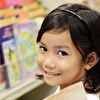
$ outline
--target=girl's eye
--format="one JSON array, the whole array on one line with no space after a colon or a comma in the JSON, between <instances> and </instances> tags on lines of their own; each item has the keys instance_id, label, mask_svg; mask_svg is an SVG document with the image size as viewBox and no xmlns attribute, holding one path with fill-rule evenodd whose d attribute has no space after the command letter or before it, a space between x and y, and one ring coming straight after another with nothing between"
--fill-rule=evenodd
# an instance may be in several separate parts
<instances>
[{"instance_id":1,"label":"girl's eye","mask_svg":"<svg viewBox=\"0 0 100 100\"><path fill-rule=\"evenodd\" d=\"M46 52L48 50L43 46L39 46L39 48L42 52Z\"/></svg>"},{"instance_id":2,"label":"girl's eye","mask_svg":"<svg viewBox=\"0 0 100 100\"><path fill-rule=\"evenodd\" d=\"M59 51L57 54L61 56L65 56L69 54L64 51Z\"/></svg>"}]
</instances>

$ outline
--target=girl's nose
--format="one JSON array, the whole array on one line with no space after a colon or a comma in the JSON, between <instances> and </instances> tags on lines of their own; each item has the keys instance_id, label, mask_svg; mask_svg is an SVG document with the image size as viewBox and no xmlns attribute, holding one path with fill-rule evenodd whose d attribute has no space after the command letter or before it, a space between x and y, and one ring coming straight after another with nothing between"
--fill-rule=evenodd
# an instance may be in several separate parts
<instances>
[{"instance_id":1,"label":"girl's nose","mask_svg":"<svg viewBox=\"0 0 100 100\"><path fill-rule=\"evenodd\" d=\"M47 57L44 62L44 67L48 68L49 69L54 69L56 66L54 59L50 57Z\"/></svg>"},{"instance_id":2,"label":"girl's nose","mask_svg":"<svg viewBox=\"0 0 100 100\"><path fill-rule=\"evenodd\" d=\"M45 68L50 70L55 69L55 65L51 64L53 65L49 64L50 65L46 64L44 66Z\"/></svg>"}]
</instances>

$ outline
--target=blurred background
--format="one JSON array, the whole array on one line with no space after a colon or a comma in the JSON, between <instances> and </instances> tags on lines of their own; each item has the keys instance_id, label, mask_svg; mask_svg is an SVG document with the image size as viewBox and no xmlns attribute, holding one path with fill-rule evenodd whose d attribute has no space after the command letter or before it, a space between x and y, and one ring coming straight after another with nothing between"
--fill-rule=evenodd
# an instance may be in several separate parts
<instances>
[{"instance_id":1,"label":"blurred background","mask_svg":"<svg viewBox=\"0 0 100 100\"><path fill-rule=\"evenodd\" d=\"M42 74L37 65L37 49L36 38L42 22L46 15L52 10L58 6L65 3L80 3L88 6L98 11L100 11L100 0L0 0L0 100L41 100L55 91L56 87L51 87L46 85L43 80L42 78Z\"/></svg>"}]
</instances>

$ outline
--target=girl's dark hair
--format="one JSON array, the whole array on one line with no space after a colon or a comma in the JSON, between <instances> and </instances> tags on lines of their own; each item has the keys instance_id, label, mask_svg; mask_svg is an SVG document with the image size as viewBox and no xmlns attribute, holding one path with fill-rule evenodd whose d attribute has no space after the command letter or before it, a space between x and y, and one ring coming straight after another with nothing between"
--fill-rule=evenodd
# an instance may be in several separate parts
<instances>
[{"instance_id":1,"label":"girl's dark hair","mask_svg":"<svg viewBox=\"0 0 100 100\"><path fill-rule=\"evenodd\" d=\"M39 42L40 41L42 36L45 32L53 30L58 30L59 32L59 29L63 31L68 29L70 32L71 37L73 42L83 57L84 60L84 62L89 53L92 53L90 52L95 51L97 54L99 58L100 56L100 22L100 14L98 12L91 9L86 6L79 4L64 4L66 5L62 5L52 11L47 15L42 24L37 37L37 42ZM87 86L85 85L89 84L89 88L85 87L85 88L87 92L94 93L100 91L100 62L99 60L95 67L94 67L87 71L86 80L85 78L84 86Z\"/></svg>"}]
</instances>

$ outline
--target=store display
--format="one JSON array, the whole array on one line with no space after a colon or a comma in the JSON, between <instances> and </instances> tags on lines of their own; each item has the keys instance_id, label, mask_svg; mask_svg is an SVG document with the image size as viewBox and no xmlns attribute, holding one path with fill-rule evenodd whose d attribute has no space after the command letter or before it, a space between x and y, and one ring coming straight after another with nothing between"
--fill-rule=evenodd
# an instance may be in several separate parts
<instances>
[{"instance_id":1,"label":"store display","mask_svg":"<svg viewBox=\"0 0 100 100\"><path fill-rule=\"evenodd\" d=\"M20 70L18 66L19 66L19 63L17 57L18 54L17 53L16 45L13 33L13 30L12 25L7 26L3 27L0 29L0 42L1 48L2 52L1 50L2 59L1 57L3 65L7 66L6 67L6 74L7 76L5 77L9 78L7 80L7 87L12 87L19 83L21 81Z\"/></svg>"},{"instance_id":2,"label":"store display","mask_svg":"<svg viewBox=\"0 0 100 100\"><path fill-rule=\"evenodd\" d=\"M48 13L47 8L46 10L43 6L42 8L42 5L36 2L29 4L26 5L26 4L22 6L17 6L19 7L13 6L8 8L0 11L0 18L2 19L6 18L15 17L21 21L27 20L28 19L32 19L39 16L46 16Z\"/></svg>"},{"instance_id":3,"label":"store display","mask_svg":"<svg viewBox=\"0 0 100 100\"><path fill-rule=\"evenodd\" d=\"M29 80L35 81L36 75L35 77L36 72L40 73L40 71L37 66L37 45L36 41L37 33L39 29L44 18L48 13L47 9L44 8L41 4L37 2L37 0L15 0L9 1L11 0L6 0L6 4L5 9L0 10L0 53L1 51L0 60L1 60L0 64L0 93L3 89L4 90L6 91L3 93L1 93L0 100L8 97L5 96L7 96L13 98L11 95L17 91L17 87L19 88L23 87L22 84L27 84L25 83L32 84ZM35 83L34 81L34 88L40 83ZM12 92L14 88L16 88L13 93ZM28 85L27 88L28 90ZM17 95L16 98L18 97ZM2 67L3 66L5 67Z\"/></svg>"}]
</instances>

